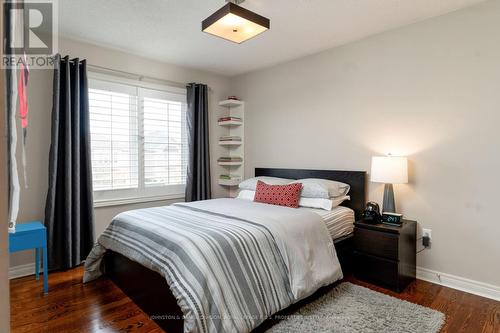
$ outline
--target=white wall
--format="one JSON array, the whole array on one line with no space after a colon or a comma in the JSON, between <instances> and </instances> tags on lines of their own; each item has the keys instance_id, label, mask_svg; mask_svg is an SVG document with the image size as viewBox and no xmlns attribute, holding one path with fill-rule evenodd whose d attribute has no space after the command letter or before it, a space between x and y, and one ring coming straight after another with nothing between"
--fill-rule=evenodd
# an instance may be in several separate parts
<instances>
[{"instance_id":1,"label":"white wall","mask_svg":"<svg viewBox=\"0 0 500 333\"><path fill-rule=\"evenodd\" d=\"M0 185L0 193L4 193L0 198L0 332L8 333L10 329L10 318L9 293L10 295L8 276L9 259L8 248L8 188L7 153L7 135L5 99L5 95L4 75L0 76L0 89L1 93L0 102ZM1 10L0 16L3 17Z\"/></svg>"},{"instance_id":2,"label":"white wall","mask_svg":"<svg viewBox=\"0 0 500 333\"><path fill-rule=\"evenodd\" d=\"M6 103L5 99L6 95L5 78L3 70L0 79L0 167L0 193L4 194L0 197L0 332L8 333L10 330L10 305L8 273L9 262L8 247L8 196L5 194L8 193L7 151L7 144ZM3 27L3 6L0 7L0 27ZM0 41L0 49L3 50L3 41ZM3 51L1 51L3 57Z\"/></svg>"},{"instance_id":3,"label":"white wall","mask_svg":"<svg viewBox=\"0 0 500 333\"><path fill-rule=\"evenodd\" d=\"M424 227L433 229L432 248L418 255L418 266L500 286L500 218L498 214L500 151L500 1L496 0L386 33L285 64L233 78L237 94L246 101L246 175L252 175L254 167L272 167L369 170L371 155L391 153L410 156L411 184L395 186L398 209L408 218L415 219ZM370 184L369 199L381 202L383 185Z\"/></svg>"},{"instance_id":4,"label":"white wall","mask_svg":"<svg viewBox=\"0 0 500 333\"><path fill-rule=\"evenodd\" d=\"M4 193L0 198L0 332L8 333L10 329L10 316L9 293L10 295L8 276L9 259L8 248L8 190L7 151L7 133L5 99L5 95L4 75L0 76L0 89L1 93L0 102L0 185L0 193ZM0 17L3 17L1 10Z\"/></svg>"},{"instance_id":5,"label":"white wall","mask_svg":"<svg viewBox=\"0 0 500 333\"><path fill-rule=\"evenodd\" d=\"M30 73L28 93L30 112L30 123L26 149L27 161L28 188L24 188L24 183L21 178L21 201L18 221L39 220L43 221L45 213L45 203L48 184L48 165L51 129L52 89L52 80L53 72L49 70L33 70ZM59 52L64 55L86 59L89 64L166 80L183 83L193 82L204 83L210 87L209 98L211 155L216 157L221 149L217 143L219 134L219 126L217 126L218 109L217 105L219 100L225 99L229 94L229 79L224 77L207 72L185 68L151 60L86 43L63 39L59 43ZM97 237L106 228L113 216L125 210L169 204L175 201L158 201L149 203L95 208L95 228ZM227 196L227 191L217 184L218 168L215 158L212 158L212 192L215 197ZM11 254L11 267L34 262L34 256L30 251ZM18 150L18 159L20 164L21 153L19 145Z\"/></svg>"}]
</instances>

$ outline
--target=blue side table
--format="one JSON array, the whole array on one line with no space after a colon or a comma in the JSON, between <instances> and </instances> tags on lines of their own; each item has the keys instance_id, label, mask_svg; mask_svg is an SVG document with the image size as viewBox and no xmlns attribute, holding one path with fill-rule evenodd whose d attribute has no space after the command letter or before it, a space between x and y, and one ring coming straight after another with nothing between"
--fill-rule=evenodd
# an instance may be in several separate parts
<instances>
[{"instance_id":1,"label":"blue side table","mask_svg":"<svg viewBox=\"0 0 500 333\"><path fill-rule=\"evenodd\" d=\"M36 279L39 280L40 255L40 251L42 251L43 259L43 285L44 293L48 293L48 280L47 257L47 243L46 228L40 221L27 222L29 223L16 224L16 233L9 233L9 252L11 253L24 250L35 249L35 271Z\"/></svg>"}]
</instances>

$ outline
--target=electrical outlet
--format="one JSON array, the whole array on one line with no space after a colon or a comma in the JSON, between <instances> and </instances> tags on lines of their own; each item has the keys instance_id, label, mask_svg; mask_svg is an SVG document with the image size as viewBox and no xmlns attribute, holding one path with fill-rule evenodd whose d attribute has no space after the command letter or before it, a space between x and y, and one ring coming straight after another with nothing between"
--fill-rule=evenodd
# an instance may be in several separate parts
<instances>
[{"instance_id":1,"label":"electrical outlet","mask_svg":"<svg viewBox=\"0 0 500 333\"><path fill-rule=\"evenodd\" d=\"M430 241L432 238L432 230L430 229L422 229L422 237L428 237Z\"/></svg>"}]
</instances>

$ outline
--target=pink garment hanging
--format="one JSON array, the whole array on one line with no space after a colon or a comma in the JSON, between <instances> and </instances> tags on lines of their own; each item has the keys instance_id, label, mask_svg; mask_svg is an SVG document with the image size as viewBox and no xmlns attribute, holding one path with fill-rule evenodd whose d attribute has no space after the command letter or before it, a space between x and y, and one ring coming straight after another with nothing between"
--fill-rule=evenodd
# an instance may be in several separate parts
<instances>
[{"instance_id":1,"label":"pink garment hanging","mask_svg":"<svg viewBox=\"0 0 500 333\"><path fill-rule=\"evenodd\" d=\"M23 130L23 134L25 137L28 125L28 109L27 92L27 88L29 73L29 68L25 65L24 60L20 64L20 77L18 83L19 107L19 112L21 119L21 123Z\"/></svg>"},{"instance_id":2,"label":"pink garment hanging","mask_svg":"<svg viewBox=\"0 0 500 333\"><path fill-rule=\"evenodd\" d=\"M22 162L25 187L26 189L28 186L26 168L26 149L25 151L27 133L28 127L28 116L29 112L28 105L27 93L27 89L29 74L29 68L26 62L26 56L25 53L20 66L20 70L18 84L19 108L19 113L21 120L21 126L23 131L22 148Z\"/></svg>"}]
</instances>

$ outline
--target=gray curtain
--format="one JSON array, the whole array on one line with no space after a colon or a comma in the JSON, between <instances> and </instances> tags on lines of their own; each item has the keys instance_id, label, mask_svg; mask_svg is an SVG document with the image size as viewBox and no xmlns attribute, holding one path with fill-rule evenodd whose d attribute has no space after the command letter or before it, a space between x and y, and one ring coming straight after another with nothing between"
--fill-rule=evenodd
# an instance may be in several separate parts
<instances>
[{"instance_id":1,"label":"gray curtain","mask_svg":"<svg viewBox=\"0 0 500 333\"><path fill-rule=\"evenodd\" d=\"M88 99L88 86L85 60L73 59L56 55L54 62L53 98L51 143L49 161L49 188L46 201L45 222L48 233L48 261L50 269L67 269L80 265L90 251L94 242L94 228L90 148L89 114Z\"/></svg>"},{"instance_id":2,"label":"gray curtain","mask_svg":"<svg viewBox=\"0 0 500 333\"><path fill-rule=\"evenodd\" d=\"M208 89L207 85L191 83L187 87L187 117L188 145L189 149L185 200L188 202L211 199L210 161L209 150Z\"/></svg>"}]
</instances>

